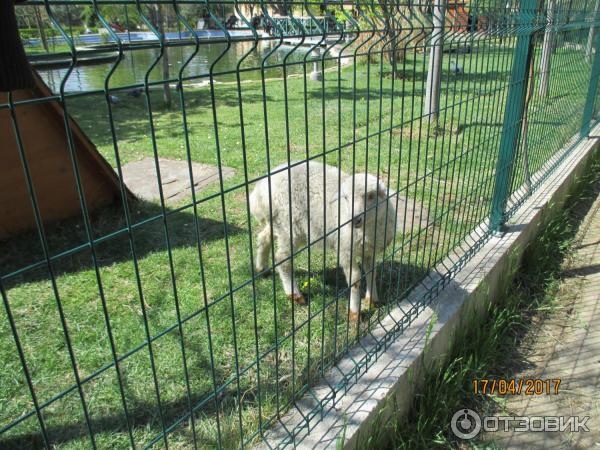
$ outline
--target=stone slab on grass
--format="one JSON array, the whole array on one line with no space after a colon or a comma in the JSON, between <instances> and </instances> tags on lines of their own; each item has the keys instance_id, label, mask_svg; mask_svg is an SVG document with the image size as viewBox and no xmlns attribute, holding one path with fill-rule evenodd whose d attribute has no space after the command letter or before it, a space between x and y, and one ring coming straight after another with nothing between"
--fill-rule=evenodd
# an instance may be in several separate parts
<instances>
[{"instance_id":1,"label":"stone slab on grass","mask_svg":"<svg viewBox=\"0 0 600 450\"><path fill-rule=\"evenodd\" d=\"M122 169L125 184L137 197L147 201L160 201L157 172L154 158L146 157L140 160L124 165ZM182 161L159 158L159 164L164 198L166 203L174 203L191 196L191 187L188 162L184 160ZM199 163L192 163L193 179L196 193L202 190L210 185L219 181L218 167ZM234 175L234 169L227 167L222 167L223 180L226 180Z\"/></svg>"},{"instance_id":2,"label":"stone slab on grass","mask_svg":"<svg viewBox=\"0 0 600 450\"><path fill-rule=\"evenodd\" d=\"M433 227L433 225L430 221L429 212L427 208L420 202L411 198L407 199L408 198L399 195L396 211L398 217L397 222L397 232L401 234L417 233L421 228ZM396 199L392 197L392 203L396 206Z\"/></svg>"},{"instance_id":3,"label":"stone slab on grass","mask_svg":"<svg viewBox=\"0 0 600 450\"><path fill-rule=\"evenodd\" d=\"M153 157L146 157L140 160L126 164L122 168L125 184L136 197L148 201L156 202L160 200L155 162ZM167 204L175 203L186 198L191 198L191 190L188 163L184 160L174 160L159 158L159 163L164 197ZM397 206L397 232L408 234L430 226L428 210L418 201L399 196ZM219 181L218 167L194 162L192 165L195 189L197 193L210 185ZM234 169L227 167L222 167L224 181L234 175ZM392 204L396 203L395 196L392 196Z\"/></svg>"}]
</instances>

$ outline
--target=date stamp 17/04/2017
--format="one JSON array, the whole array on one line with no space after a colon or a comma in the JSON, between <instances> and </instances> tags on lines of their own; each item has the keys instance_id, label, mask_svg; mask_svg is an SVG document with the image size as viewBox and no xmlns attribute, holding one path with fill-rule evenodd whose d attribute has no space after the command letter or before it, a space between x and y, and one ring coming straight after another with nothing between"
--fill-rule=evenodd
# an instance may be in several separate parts
<instances>
[{"instance_id":1,"label":"date stamp 17/04/2017","mask_svg":"<svg viewBox=\"0 0 600 450\"><path fill-rule=\"evenodd\" d=\"M474 379L472 382L473 393L480 395L557 395L559 392L559 387L561 383L561 378L551 379L520 378L518 379Z\"/></svg>"}]
</instances>

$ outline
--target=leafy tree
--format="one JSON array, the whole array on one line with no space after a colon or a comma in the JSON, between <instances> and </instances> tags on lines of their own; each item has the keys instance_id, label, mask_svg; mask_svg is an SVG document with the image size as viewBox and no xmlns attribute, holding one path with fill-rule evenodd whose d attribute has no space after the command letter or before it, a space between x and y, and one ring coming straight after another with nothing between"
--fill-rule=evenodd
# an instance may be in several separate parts
<instances>
[{"instance_id":1,"label":"leafy tree","mask_svg":"<svg viewBox=\"0 0 600 450\"><path fill-rule=\"evenodd\" d=\"M102 5L99 9L100 14L110 23L118 23L126 27L134 29L139 28L141 21L137 9L135 5ZM92 27L100 25L100 21L93 6L84 6L80 13L80 18L86 26Z\"/></svg>"}]
</instances>

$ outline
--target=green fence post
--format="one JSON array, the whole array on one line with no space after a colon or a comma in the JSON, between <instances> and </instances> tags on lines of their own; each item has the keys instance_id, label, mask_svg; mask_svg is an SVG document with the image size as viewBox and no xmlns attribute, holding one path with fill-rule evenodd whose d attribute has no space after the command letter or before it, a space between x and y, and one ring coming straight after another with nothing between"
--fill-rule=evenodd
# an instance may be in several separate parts
<instances>
[{"instance_id":1,"label":"green fence post","mask_svg":"<svg viewBox=\"0 0 600 450\"><path fill-rule=\"evenodd\" d=\"M600 72L600 33L596 33L594 40L594 51L595 49L590 77L586 101L583 112L582 121L582 126L580 132L580 137L587 137L591 130L591 124L597 91Z\"/></svg>"},{"instance_id":2,"label":"green fence post","mask_svg":"<svg viewBox=\"0 0 600 450\"><path fill-rule=\"evenodd\" d=\"M511 175L516 153L523 114L523 109L526 93L532 34L534 30L533 21L535 14L535 0L521 0L519 16L520 20L516 23L518 28L524 28L517 37L513 60L510 85L505 109L499 154L497 159L495 180L490 219L490 227L493 232L500 232L505 222L505 207L510 193Z\"/></svg>"}]
</instances>

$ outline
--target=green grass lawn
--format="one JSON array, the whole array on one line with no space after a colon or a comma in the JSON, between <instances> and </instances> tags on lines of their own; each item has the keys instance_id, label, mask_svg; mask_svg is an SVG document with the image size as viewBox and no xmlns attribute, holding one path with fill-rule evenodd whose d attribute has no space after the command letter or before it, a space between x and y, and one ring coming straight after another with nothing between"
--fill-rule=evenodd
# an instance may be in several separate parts
<instances>
[{"instance_id":1,"label":"green grass lawn","mask_svg":"<svg viewBox=\"0 0 600 450\"><path fill-rule=\"evenodd\" d=\"M71 49L68 45L64 44L53 45L51 42L49 45L48 53L41 44L39 45L29 45L25 46L25 50L27 55L37 55L59 53L69 53Z\"/></svg>"},{"instance_id":2,"label":"green grass lawn","mask_svg":"<svg viewBox=\"0 0 600 450\"><path fill-rule=\"evenodd\" d=\"M429 388L415 397L408 417L397 417L375 429L364 448L395 450L405 449L418 450L464 448L464 442L453 435L450 428L451 418L456 411L469 408L485 416L507 414L506 396L473 393L473 379L510 379L532 363L523 343L527 342L527 349L536 348L530 342L532 336L540 336L540 326L553 316L565 318L572 307L571 301L576 294L565 288L565 263L571 259L577 246L577 234L583 220L597 196L600 179L600 163L597 156L571 189L564 204L547 212L553 218L539 231L539 235L527 246L512 280L505 288L504 294L494 301L487 303L487 317L482 325L480 317L472 317L473 327L462 327L458 332L446 363L429 367L424 372L424 385ZM493 449L506 448L494 441L494 433L483 433L469 441L469 448L484 448Z\"/></svg>"},{"instance_id":3,"label":"green grass lawn","mask_svg":"<svg viewBox=\"0 0 600 450\"><path fill-rule=\"evenodd\" d=\"M294 307L285 297L277 277L251 279L250 241L245 182L266 174L267 166L314 156L345 169L378 173L401 195L424 206L429 213L429 227L399 231L380 271L380 291L390 303L398 299L488 214L511 63L512 43L479 42L471 54L452 55L464 69L464 75L452 74L446 65L442 83L442 109L437 129L430 128L420 115L427 69L423 53L408 53L402 78L392 79L386 62L364 62L326 71L324 85L296 76L252 83L217 82L214 86L215 118L209 86L184 89L190 156L193 161L232 167L236 174L224 183L225 195L216 184L198 195L197 218L188 199L170 207L165 222L159 204L137 201L131 205L132 221L140 224L132 234L137 260L135 265L126 232L96 244L97 274L89 248L59 258L52 265L56 281L54 288L43 264L2 281L40 404L76 385L55 298L59 296L81 379L85 379L113 362L97 278L99 274L117 355L130 354L119 363L123 392L137 447L147 443L189 411L189 407L205 400L196 411L193 429L188 419L167 437L172 448L189 448L195 437L200 448L234 448L283 408L351 345L357 333L364 332L387 308L380 308L356 330L346 324L347 302L343 275L336 269L335 255L303 251L294 262L299 283L310 295L310 307ZM532 171L538 169L577 129L587 85L578 52L559 49L555 55L550 98L531 102L530 145ZM145 98L122 97L112 111L121 165L153 154L154 147L161 158L184 159L188 158L179 93L174 91L175 106L163 109L160 91L151 91L151 116ZM129 440L121 392L113 366L82 384L98 447L127 448ZM0 311L0 429L34 408L4 309ZM43 414L48 433L57 448L86 448L91 444L77 389L46 406ZM69 97L66 107L111 165L117 164L104 96ZM44 259L34 232L0 243L0 273L7 274ZM86 242L82 221L74 219L47 229L50 252L54 256ZM31 448L42 443L35 413L0 436L0 448ZM96 238L124 229L126 224L120 205L94 214L93 228ZM162 409L158 408L153 370L156 374ZM584 80L575 88L568 82L575 76ZM153 343L147 346L145 320ZM154 123L155 140L150 131L150 120Z\"/></svg>"}]
</instances>

